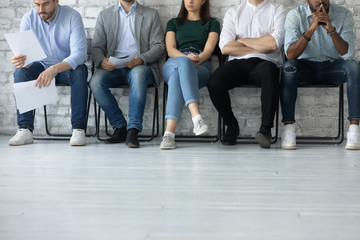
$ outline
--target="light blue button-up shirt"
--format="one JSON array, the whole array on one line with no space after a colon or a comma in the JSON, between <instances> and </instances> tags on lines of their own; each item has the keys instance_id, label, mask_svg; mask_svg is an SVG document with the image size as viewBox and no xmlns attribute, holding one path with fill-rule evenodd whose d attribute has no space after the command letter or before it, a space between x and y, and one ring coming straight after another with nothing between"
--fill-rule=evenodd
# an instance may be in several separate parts
<instances>
[{"instance_id":1,"label":"light blue button-up shirt","mask_svg":"<svg viewBox=\"0 0 360 240\"><path fill-rule=\"evenodd\" d=\"M117 42L117 47L114 52L114 57L119 58L132 55L138 55L138 50L136 45L135 32L135 18L136 4L136 0L131 7L129 13L126 13L119 1L119 19L120 23L119 28Z\"/></svg>"},{"instance_id":2,"label":"light blue button-up shirt","mask_svg":"<svg viewBox=\"0 0 360 240\"><path fill-rule=\"evenodd\" d=\"M298 59L303 59L320 62L329 61L341 58L345 60L352 59L355 53L355 38L353 29L354 23L352 13L347 9L335 4L331 4L329 13L331 24L335 27L337 32L349 45L348 53L342 56L337 51L330 36L324 28L320 26L314 33L304 52ZM290 45L298 40L302 35L311 25L313 16L308 3L298 7L290 11L287 16L285 24L285 44L284 42L285 54Z\"/></svg>"},{"instance_id":3,"label":"light blue button-up shirt","mask_svg":"<svg viewBox=\"0 0 360 240\"><path fill-rule=\"evenodd\" d=\"M48 57L39 62L46 68L63 61L67 63L74 69L79 65L83 64L87 57L87 42L81 15L75 10L69 7L58 5L56 16L49 24L42 20L34 7L33 9L24 14L20 26L20 31L32 30L39 41L47 56Z\"/></svg>"}]
</instances>

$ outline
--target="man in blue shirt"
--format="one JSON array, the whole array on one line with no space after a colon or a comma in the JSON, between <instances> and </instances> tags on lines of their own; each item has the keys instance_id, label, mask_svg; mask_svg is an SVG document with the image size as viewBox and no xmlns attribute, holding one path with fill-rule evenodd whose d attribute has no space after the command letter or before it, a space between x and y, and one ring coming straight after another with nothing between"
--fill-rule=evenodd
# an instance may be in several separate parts
<instances>
[{"instance_id":1,"label":"man in blue shirt","mask_svg":"<svg viewBox=\"0 0 360 240\"><path fill-rule=\"evenodd\" d=\"M43 87L48 87L54 77L57 82L68 84L71 86L71 111L72 109L71 121L73 132L70 141L70 145L75 146L85 146L86 112L87 98L88 94L87 83L87 68L84 63L87 56L87 43L83 23L80 14L72 8L59 5L59 0L34 0L35 7L26 13L23 17L20 26L20 31L32 30L38 39L47 56L45 59L32 63L28 66L24 66L26 56L19 55L12 57L12 62L16 69L14 75L14 79L15 83L28 81L37 79L36 86L40 88ZM17 120L19 128L15 136L9 141L9 145L13 146L33 143L33 137L32 132L34 128L34 111L31 111L21 114L17 111Z\"/></svg>"},{"instance_id":2,"label":"man in blue shirt","mask_svg":"<svg viewBox=\"0 0 360 240\"><path fill-rule=\"evenodd\" d=\"M90 81L90 87L96 100L105 112L114 130L113 136L105 140L105 143L119 143L125 141L127 146L131 148L139 148L138 133L142 131L142 125L147 93L147 85L154 83L158 84L160 79L160 67L158 62L164 52L164 33L162 29L160 19L156 10L144 6L138 3L134 0L120 0L118 3L102 11L98 17L92 42L92 56L98 69L92 77ZM130 89L129 100L129 122L126 121L116 99L108 89L121 84L128 84ZM109 61L109 57L122 58L126 58L130 57L129 61L125 63L125 67L117 66Z\"/></svg>"},{"instance_id":3,"label":"man in blue shirt","mask_svg":"<svg viewBox=\"0 0 360 240\"><path fill-rule=\"evenodd\" d=\"M294 116L297 93L297 86L312 84L336 84L347 83L347 94L348 98L350 127L347 136L347 140L346 149L360 149L360 130L359 126L360 112L360 70L358 62L353 59L355 51L355 38L353 28L354 24L352 13L345 8L335 4L330 4L330 0L307 0L307 4L298 7L290 11L287 16L285 24L285 52L289 61L284 64L282 73L281 90L280 94L284 127L281 145L282 149L296 149L295 118Z\"/></svg>"}]
</instances>

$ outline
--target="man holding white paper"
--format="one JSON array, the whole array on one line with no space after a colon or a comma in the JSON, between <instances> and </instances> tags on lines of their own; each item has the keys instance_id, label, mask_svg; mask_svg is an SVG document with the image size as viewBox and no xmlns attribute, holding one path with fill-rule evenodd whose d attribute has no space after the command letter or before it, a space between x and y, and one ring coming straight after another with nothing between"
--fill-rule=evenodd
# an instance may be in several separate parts
<instances>
[{"instance_id":1,"label":"man holding white paper","mask_svg":"<svg viewBox=\"0 0 360 240\"><path fill-rule=\"evenodd\" d=\"M120 0L120 2L102 11L98 17L92 42L92 55L95 63L98 69L92 77L90 81L90 87L96 100L105 112L111 124L115 130L111 138L105 140L105 143L118 143L126 141L127 146L133 148L139 148L138 133L142 131L142 123L146 100L147 90L148 85L154 83L158 83L160 78L160 67L158 62L164 52L164 35L159 16L156 10L144 6L138 3L134 0ZM119 106L117 101L108 88L127 83L130 89L129 104L129 122L127 123ZM118 66L109 61L110 56L121 60L130 56L135 56L125 63L125 67Z\"/></svg>"},{"instance_id":2,"label":"man holding white paper","mask_svg":"<svg viewBox=\"0 0 360 240\"><path fill-rule=\"evenodd\" d=\"M86 111L88 91L87 86L87 68L84 63L87 56L87 43L83 23L80 14L70 7L59 5L59 0L34 0L35 7L26 13L21 20L20 29L21 32L32 30L46 53L47 57L40 61L36 61L24 67L27 56L17 55L12 58L12 62L16 69L14 75L14 79L15 83L31 81L36 79L35 86L36 88L48 87L54 78L58 82L71 85L71 107L72 113L71 120L73 131L70 141L70 145L75 146L85 146ZM17 111L17 119L19 128L15 136L9 141L9 145L14 146L33 143L33 137L32 132L34 128L34 110L21 114Z\"/></svg>"}]
</instances>

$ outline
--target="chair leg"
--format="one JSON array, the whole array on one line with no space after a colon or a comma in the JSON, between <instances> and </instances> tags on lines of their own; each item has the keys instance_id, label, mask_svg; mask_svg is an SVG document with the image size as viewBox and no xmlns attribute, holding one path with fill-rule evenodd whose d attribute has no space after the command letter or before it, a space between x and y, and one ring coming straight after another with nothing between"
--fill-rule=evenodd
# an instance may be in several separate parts
<instances>
[{"instance_id":1,"label":"chair leg","mask_svg":"<svg viewBox=\"0 0 360 240\"><path fill-rule=\"evenodd\" d=\"M92 92L90 89L89 94L87 106L86 119L86 125L87 125L89 117L90 108L91 102ZM95 137L96 135L96 131L95 134L91 135L92 134L86 134L87 137ZM95 127L97 123L96 116L96 109L95 111Z\"/></svg>"},{"instance_id":2,"label":"chair leg","mask_svg":"<svg viewBox=\"0 0 360 240\"><path fill-rule=\"evenodd\" d=\"M297 137L297 143L302 144L300 143L319 144L340 144L343 142L344 138L344 97L343 84L339 86L339 111L338 118L339 116L338 123L338 131L337 136L329 137Z\"/></svg>"}]
</instances>

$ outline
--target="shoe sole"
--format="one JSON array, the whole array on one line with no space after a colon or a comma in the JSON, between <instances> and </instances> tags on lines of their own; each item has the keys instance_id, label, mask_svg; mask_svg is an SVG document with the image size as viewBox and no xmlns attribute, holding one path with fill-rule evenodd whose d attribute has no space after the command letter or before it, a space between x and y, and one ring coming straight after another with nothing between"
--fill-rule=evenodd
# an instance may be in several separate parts
<instances>
[{"instance_id":1,"label":"shoe sole","mask_svg":"<svg viewBox=\"0 0 360 240\"><path fill-rule=\"evenodd\" d=\"M261 134L256 134L255 139L262 148L270 148L271 144L271 141L262 134L260 133Z\"/></svg>"},{"instance_id":2,"label":"shoe sole","mask_svg":"<svg viewBox=\"0 0 360 240\"><path fill-rule=\"evenodd\" d=\"M173 147L160 147L161 150L172 150L178 148L175 146Z\"/></svg>"},{"instance_id":3,"label":"shoe sole","mask_svg":"<svg viewBox=\"0 0 360 240\"><path fill-rule=\"evenodd\" d=\"M85 143L71 143L70 141L70 145L73 146L84 146L87 144Z\"/></svg>"},{"instance_id":4,"label":"shoe sole","mask_svg":"<svg viewBox=\"0 0 360 240\"><path fill-rule=\"evenodd\" d=\"M127 145L127 147L132 148L138 148L141 146L131 143L125 145Z\"/></svg>"},{"instance_id":5,"label":"shoe sole","mask_svg":"<svg viewBox=\"0 0 360 240\"><path fill-rule=\"evenodd\" d=\"M197 134L194 130L193 133L197 136L207 133L208 131L209 133L209 129L207 129L201 132L197 132Z\"/></svg>"},{"instance_id":6,"label":"shoe sole","mask_svg":"<svg viewBox=\"0 0 360 240\"><path fill-rule=\"evenodd\" d=\"M296 150L296 146L281 146L281 149L286 150Z\"/></svg>"},{"instance_id":7,"label":"shoe sole","mask_svg":"<svg viewBox=\"0 0 360 240\"><path fill-rule=\"evenodd\" d=\"M222 140L222 144L226 146L232 146L237 144L237 143L236 139L235 141L231 141L230 143L229 141L223 142Z\"/></svg>"},{"instance_id":8,"label":"shoe sole","mask_svg":"<svg viewBox=\"0 0 360 240\"><path fill-rule=\"evenodd\" d=\"M345 148L347 150L360 150L360 147L356 146L346 145Z\"/></svg>"},{"instance_id":9,"label":"shoe sole","mask_svg":"<svg viewBox=\"0 0 360 240\"><path fill-rule=\"evenodd\" d=\"M33 139L32 141L28 141L21 144L15 143L13 143L9 142L9 146L20 146L29 144L33 144L34 143Z\"/></svg>"},{"instance_id":10,"label":"shoe sole","mask_svg":"<svg viewBox=\"0 0 360 240\"><path fill-rule=\"evenodd\" d=\"M104 140L104 143L107 144L114 144L121 143L125 142L125 140L119 141L114 141Z\"/></svg>"}]
</instances>

